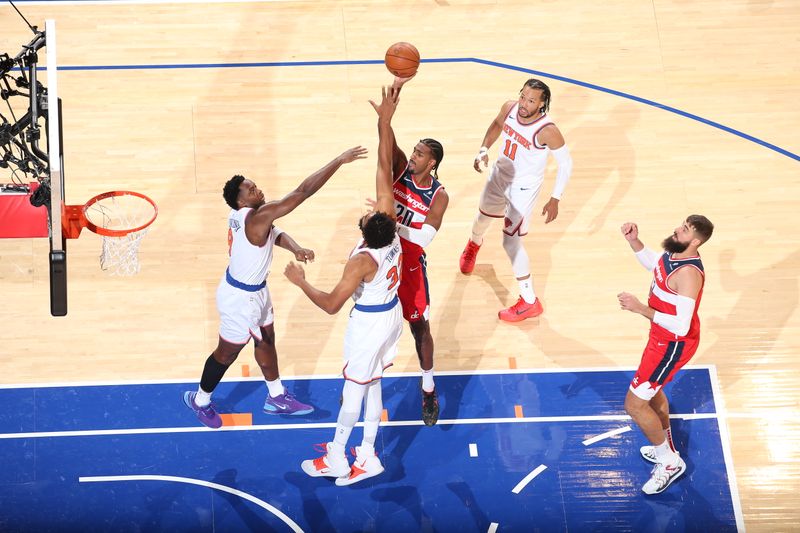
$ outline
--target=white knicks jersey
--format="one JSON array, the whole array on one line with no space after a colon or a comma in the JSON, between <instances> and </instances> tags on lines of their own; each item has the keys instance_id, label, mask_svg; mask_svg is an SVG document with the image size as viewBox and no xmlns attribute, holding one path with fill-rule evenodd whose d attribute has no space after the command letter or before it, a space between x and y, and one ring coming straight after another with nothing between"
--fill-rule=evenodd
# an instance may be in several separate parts
<instances>
[{"instance_id":1,"label":"white knicks jersey","mask_svg":"<svg viewBox=\"0 0 800 533\"><path fill-rule=\"evenodd\" d=\"M253 209L246 207L238 210L231 210L228 219L229 228L228 233L229 255L230 255L228 271L233 279L241 283L249 285L257 285L265 281L270 269L273 256L274 243L281 230L273 226L270 230L265 245L260 247L250 243L245 232L245 219Z\"/></svg>"},{"instance_id":2,"label":"white knicks jersey","mask_svg":"<svg viewBox=\"0 0 800 533\"><path fill-rule=\"evenodd\" d=\"M543 182L547 159L550 150L538 142L537 135L541 129L554 122L545 114L530 124L520 124L517 114L519 105L517 102L510 110L503 124L498 157L495 163L496 171L512 181L517 185L537 186Z\"/></svg>"},{"instance_id":3,"label":"white knicks jersey","mask_svg":"<svg viewBox=\"0 0 800 533\"><path fill-rule=\"evenodd\" d=\"M378 266L378 270L370 282L361 281L353 296L355 303L361 305L379 305L391 302L397 295L397 291L399 286L402 261L402 250L399 236L395 234L393 242L388 246L378 249L367 248L363 238L350 254L350 258L362 253L367 254L373 259Z\"/></svg>"}]
</instances>

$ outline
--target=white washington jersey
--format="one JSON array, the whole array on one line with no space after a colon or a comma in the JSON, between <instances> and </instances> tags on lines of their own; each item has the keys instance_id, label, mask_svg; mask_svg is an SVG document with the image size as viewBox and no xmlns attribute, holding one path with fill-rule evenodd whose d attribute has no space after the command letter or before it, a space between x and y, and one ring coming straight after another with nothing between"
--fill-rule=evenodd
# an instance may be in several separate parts
<instances>
[{"instance_id":1,"label":"white washington jersey","mask_svg":"<svg viewBox=\"0 0 800 533\"><path fill-rule=\"evenodd\" d=\"M360 306L372 306L386 304L392 301L396 298L400 280L402 256L400 237L396 233L391 244L379 249L368 248L362 238L359 243L350 254L350 258L362 253L368 254L376 264L378 268L372 280L368 282L361 281L353 295L354 302Z\"/></svg>"},{"instance_id":2,"label":"white washington jersey","mask_svg":"<svg viewBox=\"0 0 800 533\"><path fill-rule=\"evenodd\" d=\"M496 170L506 179L513 180L514 184L532 187L539 187L543 181L549 149L538 142L537 134L546 126L554 122L545 114L530 124L523 124L518 121L518 112L519 104L515 103L511 108L503 124L498 158L495 163Z\"/></svg>"},{"instance_id":3,"label":"white washington jersey","mask_svg":"<svg viewBox=\"0 0 800 533\"><path fill-rule=\"evenodd\" d=\"M245 207L238 210L231 210L228 219L229 229L228 233L229 253L230 257L228 271L231 277L242 284L251 285L258 285L265 281L271 266L275 241L282 231L273 225L267 236L266 243L262 246L255 246L248 240L245 230L245 221L252 208Z\"/></svg>"}]
</instances>

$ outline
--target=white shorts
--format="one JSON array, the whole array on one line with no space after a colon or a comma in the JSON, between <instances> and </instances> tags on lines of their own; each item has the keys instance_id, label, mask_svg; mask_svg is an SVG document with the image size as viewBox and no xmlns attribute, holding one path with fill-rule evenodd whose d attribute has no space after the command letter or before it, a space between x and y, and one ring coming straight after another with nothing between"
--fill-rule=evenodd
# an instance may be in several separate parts
<instances>
[{"instance_id":1,"label":"white shorts","mask_svg":"<svg viewBox=\"0 0 800 533\"><path fill-rule=\"evenodd\" d=\"M397 353L397 346L402 330L402 307L398 304L389 310L375 313L360 311L354 308L351 312L345 335L344 350L344 363L343 374L345 379L361 384L365 384L381 378L385 369L392 365Z\"/></svg>"},{"instance_id":2,"label":"white shorts","mask_svg":"<svg viewBox=\"0 0 800 533\"><path fill-rule=\"evenodd\" d=\"M249 292L232 286L223 278L217 288L216 298L217 308L220 316L219 337L233 344L246 344L252 337L259 341L263 340L259 327L271 325L274 320L273 309L268 286L255 292Z\"/></svg>"},{"instance_id":3,"label":"white shorts","mask_svg":"<svg viewBox=\"0 0 800 533\"><path fill-rule=\"evenodd\" d=\"M513 176L510 176L499 170L497 164L495 164L482 192L479 203L479 209L484 215L495 218L504 218L504 233L511 235L516 234L520 236L527 234L530 222L530 217L535 202L541 189L542 182L534 183L519 180L515 183Z\"/></svg>"}]
</instances>

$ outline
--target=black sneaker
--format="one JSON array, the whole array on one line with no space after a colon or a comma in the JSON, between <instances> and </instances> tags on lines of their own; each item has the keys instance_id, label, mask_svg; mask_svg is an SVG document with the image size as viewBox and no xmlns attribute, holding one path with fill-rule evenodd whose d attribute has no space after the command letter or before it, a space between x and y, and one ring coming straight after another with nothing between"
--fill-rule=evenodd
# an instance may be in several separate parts
<instances>
[{"instance_id":1,"label":"black sneaker","mask_svg":"<svg viewBox=\"0 0 800 533\"><path fill-rule=\"evenodd\" d=\"M439 415L439 404L436 390L429 393L422 390L422 417L423 421L426 426L432 426L437 423Z\"/></svg>"}]
</instances>

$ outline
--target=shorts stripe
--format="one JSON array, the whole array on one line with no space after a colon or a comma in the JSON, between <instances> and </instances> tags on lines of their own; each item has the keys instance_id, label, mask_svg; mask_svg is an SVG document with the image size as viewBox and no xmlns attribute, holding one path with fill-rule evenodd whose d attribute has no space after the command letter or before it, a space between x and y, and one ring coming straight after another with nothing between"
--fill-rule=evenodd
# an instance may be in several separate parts
<instances>
[{"instance_id":1,"label":"shorts stripe","mask_svg":"<svg viewBox=\"0 0 800 533\"><path fill-rule=\"evenodd\" d=\"M674 367L679 361L684 348L685 342L681 341L673 341L668 343L664 354L661 360L647 381L654 383L663 384L666 379L671 373Z\"/></svg>"}]
</instances>

